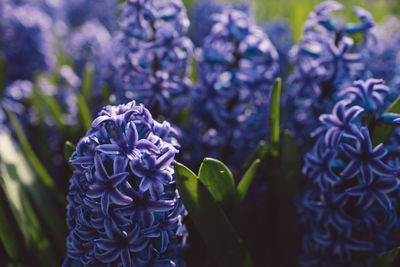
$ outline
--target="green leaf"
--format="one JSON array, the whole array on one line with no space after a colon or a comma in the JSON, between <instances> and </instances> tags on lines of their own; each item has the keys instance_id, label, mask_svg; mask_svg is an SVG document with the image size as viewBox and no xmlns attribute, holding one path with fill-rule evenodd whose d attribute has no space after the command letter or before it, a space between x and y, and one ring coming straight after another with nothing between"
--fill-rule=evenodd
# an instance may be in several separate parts
<instances>
[{"instance_id":1,"label":"green leaf","mask_svg":"<svg viewBox=\"0 0 400 267\"><path fill-rule=\"evenodd\" d=\"M57 128L65 134L67 135L68 134L67 130L67 126L64 124L63 119L63 115L64 117L63 111L57 100L53 96L47 95L41 91L38 87L36 81L34 87L34 92L33 96L37 100L33 102L36 103L36 108L40 110L41 110L41 114L49 114L54 120L55 125L56 124Z\"/></svg>"},{"instance_id":2,"label":"green leaf","mask_svg":"<svg viewBox=\"0 0 400 267\"><path fill-rule=\"evenodd\" d=\"M65 159L69 162L70 159L72 155L75 151L76 150L76 146L71 142L70 141L66 141L64 145L64 153Z\"/></svg>"},{"instance_id":3,"label":"green leaf","mask_svg":"<svg viewBox=\"0 0 400 267\"><path fill-rule=\"evenodd\" d=\"M371 139L373 144L373 146L375 146L381 143L386 143L390 138L394 132L397 126L395 125L389 125L379 121L372 131ZM399 114L400 112L400 97L398 97L385 112L386 113L394 113Z\"/></svg>"},{"instance_id":4,"label":"green leaf","mask_svg":"<svg viewBox=\"0 0 400 267\"><path fill-rule=\"evenodd\" d=\"M50 242L43 230L31 202L31 198L29 192L32 193L37 187L35 176L24 158L17 147L13 142L10 136L4 133L0 135L0 184L10 205L11 210L17 223L17 227L21 230L27 249L32 248L35 256L42 266L53 266L57 265L53 249L51 249ZM61 235L64 235L62 228L64 221L59 225L60 221L55 218L50 218L54 226L53 230L59 231ZM47 193L42 191L35 195L32 195L33 200L36 201L38 196L43 198ZM42 207L51 215L52 210L47 210L48 206ZM52 203L48 200L43 203L47 202Z\"/></svg>"},{"instance_id":5,"label":"green leaf","mask_svg":"<svg viewBox=\"0 0 400 267\"><path fill-rule=\"evenodd\" d=\"M392 267L395 261L395 260L399 254L400 250L400 247L396 247L383 255L377 258L373 264L369 267Z\"/></svg>"},{"instance_id":6,"label":"green leaf","mask_svg":"<svg viewBox=\"0 0 400 267\"><path fill-rule=\"evenodd\" d=\"M82 89L81 91L83 96L85 100L89 103L89 102L91 98L91 93L93 88L93 84L95 72L95 68L93 64L91 63L86 63L84 73L82 85Z\"/></svg>"},{"instance_id":7,"label":"green leaf","mask_svg":"<svg viewBox=\"0 0 400 267\"><path fill-rule=\"evenodd\" d=\"M76 147L72 142L68 141L66 141L64 145L64 156L71 170L75 170L74 169L71 163L70 164L70 159L72 155L76 149Z\"/></svg>"},{"instance_id":8,"label":"green leaf","mask_svg":"<svg viewBox=\"0 0 400 267\"><path fill-rule=\"evenodd\" d=\"M45 168L35 154L25 135L21 126L14 112L6 110L7 114L19 141L24 151L32 166L36 172L39 176L44 185L49 188L54 188L54 183L51 177L47 172Z\"/></svg>"},{"instance_id":9,"label":"green leaf","mask_svg":"<svg viewBox=\"0 0 400 267\"><path fill-rule=\"evenodd\" d=\"M220 266L253 266L251 256L244 244L242 239L238 235L230 222L220 207L207 189L200 181L195 174L183 165L175 162L175 174L176 184L183 202L192 220L201 234L205 242L207 248L209 252Z\"/></svg>"},{"instance_id":10,"label":"green leaf","mask_svg":"<svg viewBox=\"0 0 400 267\"><path fill-rule=\"evenodd\" d=\"M79 113L82 125L84 128L85 132L89 130L91 128L91 124L92 120L91 117L90 110L84 96L82 95L78 95L78 105Z\"/></svg>"},{"instance_id":11,"label":"green leaf","mask_svg":"<svg viewBox=\"0 0 400 267\"><path fill-rule=\"evenodd\" d=\"M199 170L199 178L200 180L208 190L216 201L223 207L229 203L235 192L235 184L234 179L231 172L228 167L221 162L215 159L209 158L205 158L202 163Z\"/></svg>"},{"instance_id":12,"label":"green leaf","mask_svg":"<svg viewBox=\"0 0 400 267\"><path fill-rule=\"evenodd\" d=\"M277 78L275 81L272 93L271 101L270 106L270 120L269 124L270 126L269 147L269 151L272 156L277 157L279 153L279 145L280 129L279 131L280 123L280 106L281 84L281 79Z\"/></svg>"},{"instance_id":13,"label":"green leaf","mask_svg":"<svg viewBox=\"0 0 400 267\"><path fill-rule=\"evenodd\" d=\"M265 141L263 140L261 140L251 154L246 160L244 164L243 164L238 172L239 175L243 175L250 167L256 159L261 159L262 161L265 157L267 153L267 146Z\"/></svg>"},{"instance_id":14,"label":"green leaf","mask_svg":"<svg viewBox=\"0 0 400 267\"><path fill-rule=\"evenodd\" d=\"M15 219L11 218L9 212L8 213L9 207L8 202L6 201L3 190L0 187L0 238L6 251L8 255L11 259L17 259L20 253L19 251L18 244L19 244L18 231L17 227L15 227ZM2 180L1 176L0 180Z\"/></svg>"},{"instance_id":15,"label":"green leaf","mask_svg":"<svg viewBox=\"0 0 400 267\"><path fill-rule=\"evenodd\" d=\"M240 181L237 187L235 198L234 198L232 210L236 210L240 204L241 204L245 197L254 179L261 161L260 159L256 159L249 168L244 175Z\"/></svg>"},{"instance_id":16,"label":"green leaf","mask_svg":"<svg viewBox=\"0 0 400 267\"><path fill-rule=\"evenodd\" d=\"M63 205L66 204L64 197L56 188L54 184L53 180L39 159L36 155L28 141L18 120L16 116L12 111L6 110L7 114L19 141L26 156L34 170L43 184L45 186L53 192L58 199Z\"/></svg>"}]
</instances>

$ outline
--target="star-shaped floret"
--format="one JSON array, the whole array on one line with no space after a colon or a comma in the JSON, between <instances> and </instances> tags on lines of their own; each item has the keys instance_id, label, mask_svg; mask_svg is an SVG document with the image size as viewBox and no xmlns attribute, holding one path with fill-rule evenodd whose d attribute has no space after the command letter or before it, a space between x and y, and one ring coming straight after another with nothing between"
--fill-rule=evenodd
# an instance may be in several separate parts
<instances>
[{"instance_id":1,"label":"star-shaped floret","mask_svg":"<svg viewBox=\"0 0 400 267\"><path fill-rule=\"evenodd\" d=\"M363 184L359 185L346 189L346 193L350 195L359 197L358 204L366 208L370 207L373 202L376 201L384 208L388 210L392 209L392 201L390 200L389 193L394 191L399 188L399 182L397 178L393 177L388 178L374 177L372 183L368 184Z\"/></svg>"},{"instance_id":2,"label":"star-shaped floret","mask_svg":"<svg viewBox=\"0 0 400 267\"><path fill-rule=\"evenodd\" d=\"M100 238L95 240L96 249L95 254L98 260L104 263L114 263L118 258L124 267L133 267L132 257L131 253L141 252L148 244L148 240L141 235L139 227L137 225L132 231L123 230L119 229L115 222L111 219L106 219L104 225L105 223L105 231L108 238Z\"/></svg>"},{"instance_id":3,"label":"star-shaped floret","mask_svg":"<svg viewBox=\"0 0 400 267\"><path fill-rule=\"evenodd\" d=\"M131 203L132 199L121 192L118 187L121 183L125 182L129 174L128 172L119 172L115 170L113 175L109 176L103 164L100 154L96 154L94 160L95 171L93 175L94 175L94 184L90 185L87 194L88 197L93 198L100 198L102 212L107 216L110 203L110 199L113 204L121 205L127 205Z\"/></svg>"},{"instance_id":4,"label":"star-shaped floret","mask_svg":"<svg viewBox=\"0 0 400 267\"><path fill-rule=\"evenodd\" d=\"M343 100L334 105L332 114L322 114L319 119L328 129L325 135L325 143L335 148L339 142L342 135L346 135L348 137L354 137L358 135L359 131L355 124L351 123L358 115L364 111L364 109L358 106L353 106L349 108L345 107L350 104L350 100Z\"/></svg>"},{"instance_id":5,"label":"star-shaped floret","mask_svg":"<svg viewBox=\"0 0 400 267\"><path fill-rule=\"evenodd\" d=\"M357 138L358 140L356 148L345 143L341 145L343 151L351 160L347 167L339 175L344 178L351 178L360 173L361 173L361 178L364 184L371 184L373 181L373 175L374 173L381 176L391 176L396 175L398 171L382 161L383 157L387 154L387 150L383 147L383 143L373 148L371 140L369 133L368 128L364 127L361 130L361 136Z\"/></svg>"},{"instance_id":6,"label":"star-shaped floret","mask_svg":"<svg viewBox=\"0 0 400 267\"><path fill-rule=\"evenodd\" d=\"M312 153L307 153L305 157L305 161L303 169L303 174L304 174L315 183L318 185L321 191L325 191L333 185L337 184L341 181L337 175L333 172L332 167L332 162L335 158L337 151L325 146L321 137L315 145Z\"/></svg>"}]
</instances>

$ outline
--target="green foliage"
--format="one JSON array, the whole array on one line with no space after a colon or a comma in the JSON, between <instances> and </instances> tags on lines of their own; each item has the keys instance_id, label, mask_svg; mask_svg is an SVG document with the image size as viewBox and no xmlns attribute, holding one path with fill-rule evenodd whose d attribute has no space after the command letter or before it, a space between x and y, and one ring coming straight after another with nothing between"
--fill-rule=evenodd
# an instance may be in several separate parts
<instances>
[{"instance_id":1,"label":"green foliage","mask_svg":"<svg viewBox=\"0 0 400 267\"><path fill-rule=\"evenodd\" d=\"M269 131L270 129L269 138L269 152L272 156L277 157L279 153L279 148L280 126L280 106L281 84L281 79L277 78L275 81L272 93L271 101L270 106L270 120L269 124L270 126Z\"/></svg>"},{"instance_id":2,"label":"green foliage","mask_svg":"<svg viewBox=\"0 0 400 267\"><path fill-rule=\"evenodd\" d=\"M85 132L89 130L91 127L91 123L92 121L90 113L90 110L86 101L83 95L78 95L78 105L79 113L81 124L84 129Z\"/></svg>"},{"instance_id":3,"label":"green foliage","mask_svg":"<svg viewBox=\"0 0 400 267\"><path fill-rule=\"evenodd\" d=\"M185 206L189 213L189 215L200 232L206 244L207 249L217 263L221 266L253 266L250 254L244 244L242 239L239 237L231 223L213 197L197 176L182 164L176 162L175 167L175 175L177 187Z\"/></svg>"},{"instance_id":4,"label":"green foliage","mask_svg":"<svg viewBox=\"0 0 400 267\"><path fill-rule=\"evenodd\" d=\"M235 182L231 172L227 166L221 162L217 160L210 158L205 158L202 163L200 167L198 175L200 180L203 184L208 190L211 194L217 203L222 207L226 207L232 198L235 193Z\"/></svg>"},{"instance_id":5,"label":"green foliage","mask_svg":"<svg viewBox=\"0 0 400 267\"><path fill-rule=\"evenodd\" d=\"M378 121L378 122L372 131L372 133L371 137L373 145L375 146L381 143L386 143L390 138L394 132L397 126L398 125L390 125L386 124L381 121ZM386 113L394 113L399 114L400 112L400 97L398 97L385 112Z\"/></svg>"},{"instance_id":6,"label":"green foliage","mask_svg":"<svg viewBox=\"0 0 400 267\"><path fill-rule=\"evenodd\" d=\"M62 239L64 235L62 224L58 226L59 221L52 216L53 207L48 211L51 202L42 195L46 191L39 191L36 177L18 148L13 142L10 136L6 134L0 134L0 178L1 186L4 192L17 226L7 229L1 228L3 237L6 233L3 231L11 231L19 229L23 237L23 242L27 251L30 251L37 261L43 266L53 266L57 265L57 261L55 257L55 248L51 246L50 240L43 228L32 204L30 200L32 197L37 208L50 214L45 219L49 220L47 226L54 224L53 230L59 231ZM12 258L18 255L15 251L8 255ZM43 202L37 203L38 197L43 199ZM3 212L6 207L2 206ZM47 206L39 207L43 204ZM15 231L12 235L16 235Z\"/></svg>"},{"instance_id":7,"label":"green foliage","mask_svg":"<svg viewBox=\"0 0 400 267\"><path fill-rule=\"evenodd\" d=\"M385 254L377 258L373 264L369 267L394 267L394 263L396 259L399 255L400 249L400 247L397 247L389 251Z\"/></svg>"}]
</instances>

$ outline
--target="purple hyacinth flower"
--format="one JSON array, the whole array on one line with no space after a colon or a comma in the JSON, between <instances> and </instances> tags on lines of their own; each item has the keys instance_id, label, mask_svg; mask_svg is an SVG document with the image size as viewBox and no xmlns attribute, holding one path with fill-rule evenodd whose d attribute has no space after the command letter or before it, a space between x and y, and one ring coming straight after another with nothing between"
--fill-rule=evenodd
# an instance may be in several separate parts
<instances>
[{"instance_id":1,"label":"purple hyacinth flower","mask_svg":"<svg viewBox=\"0 0 400 267\"><path fill-rule=\"evenodd\" d=\"M71 156L71 163L75 167L68 196L67 221L70 233L67 239L67 255L63 266L74 266L74 264L102 266L106 264L128 266L141 266L145 263L169 263L179 266L184 265L182 258L185 245L187 232L181 221L186 214L175 186L173 164L175 155L178 153L175 132L168 122L160 123L154 121L149 111L142 105L131 102L124 105L104 107L92 124L86 136L79 141L76 152Z\"/></svg>"}]
</instances>

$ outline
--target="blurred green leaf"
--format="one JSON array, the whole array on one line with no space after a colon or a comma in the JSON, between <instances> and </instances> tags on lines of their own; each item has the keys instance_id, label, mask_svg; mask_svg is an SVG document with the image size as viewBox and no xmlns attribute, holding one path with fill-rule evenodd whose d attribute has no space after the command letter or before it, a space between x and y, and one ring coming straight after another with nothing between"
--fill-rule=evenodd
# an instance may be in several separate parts
<instances>
[{"instance_id":1,"label":"blurred green leaf","mask_svg":"<svg viewBox=\"0 0 400 267\"><path fill-rule=\"evenodd\" d=\"M82 87L81 92L83 96L87 103L90 103L91 96L93 88L93 84L95 72L95 68L93 64L89 62L85 66L84 74L82 83Z\"/></svg>"},{"instance_id":2,"label":"blurred green leaf","mask_svg":"<svg viewBox=\"0 0 400 267\"><path fill-rule=\"evenodd\" d=\"M195 174L183 165L175 162L175 172L176 184L183 202L191 218L204 239L207 248L209 252L220 266L241 266L253 266L251 256L244 244L242 239L238 235L230 222L220 207L205 186L200 181Z\"/></svg>"},{"instance_id":3,"label":"blurred green leaf","mask_svg":"<svg viewBox=\"0 0 400 267\"><path fill-rule=\"evenodd\" d=\"M11 215L6 211L10 208L4 196L3 190L0 187L0 239L2 242L8 255L12 259L17 259L20 253L18 246L19 242L18 235L18 230L15 226L15 220L9 216ZM0 177L0 180L4 179Z\"/></svg>"},{"instance_id":4,"label":"blurred green leaf","mask_svg":"<svg viewBox=\"0 0 400 267\"><path fill-rule=\"evenodd\" d=\"M91 124L92 120L91 117L90 110L86 101L83 95L78 95L78 105L79 113L81 121L81 124L84 128L85 133L87 131L91 128Z\"/></svg>"},{"instance_id":5,"label":"blurred green leaf","mask_svg":"<svg viewBox=\"0 0 400 267\"><path fill-rule=\"evenodd\" d=\"M373 264L369 267L394 267L393 265L395 261L395 260L399 254L400 250L400 247L397 247L389 251L383 255L377 258Z\"/></svg>"},{"instance_id":6,"label":"blurred green leaf","mask_svg":"<svg viewBox=\"0 0 400 267\"><path fill-rule=\"evenodd\" d=\"M42 183L52 192L53 192L58 199L62 204L66 204L65 200L62 194L57 190L51 177L48 173L46 169L40 161L36 155L28 141L18 120L16 116L12 111L6 110L7 114L19 141L26 156L29 162L38 176Z\"/></svg>"},{"instance_id":7,"label":"blurred green leaf","mask_svg":"<svg viewBox=\"0 0 400 267\"><path fill-rule=\"evenodd\" d=\"M110 100L111 92L109 87L105 84L104 83L101 87L102 92L101 90L103 100L105 104L109 104Z\"/></svg>"},{"instance_id":8,"label":"blurred green leaf","mask_svg":"<svg viewBox=\"0 0 400 267\"><path fill-rule=\"evenodd\" d=\"M254 179L261 161L260 159L256 159L249 168L244 175L240 181L237 187L236 193L233 201L232 208L233 211L237 210L244 199Z\"/></svg>"},{"instance_id":9,"label":"blurred green leaf","mask_svg":"<svg viewBox=\"0 0 400 267\"><path fill-rule=\"evenodd\" d=\"M386 124L380 121L379 121L374 128L372 132L371 138L373 145L374 146L375 146L381 143L386 143L390 138L394 132L397 126L396 125L392 125ZM400 114L400 97L398 97L385 112L386 113L395 113Z\"/></svg>"},{"instance_id":10,"label":"blurred green leaf","mask_svg":"<svg viewBox=\"0 0 400 267\"><path fill-rule=\"evenodd\" d=\"M69 161L69 160L71 157L73 153L74 151L75 153L76 147L72 142L68 141L66 141L64 147L65 158Z\"/></svg>"},{"instance_id":11,"label":"blurred green leaf","mask_svg":"<svg viewBox=\"0 0 400 267\"><path fill-rule=\"evenodd\" d=\"M275 157L277 157L279 153L280 122L280 106L281 84L281 79L277 78L275 81L272 93L271 101L270 106L270 115L269 128L270 134L269 139L268 150L271 155Z\"/></svg>"},{"instance_id":12,"label":"blurred green leaf","mask_svg":"<svg viewBox=\"0 0 400 267\"><path fill-rule=\"evenodd\" d=\"M238 172L239 176L242 175L250 168L251 164L253 164L256 159L261 159L262 161L265 157L267 152L267 148L266 141L262 140L261 140L251 154L246 160L244 164L243 164Z\"/></svg>"},{"instance_id":13,"label":"blurred green leaf","mask_svg":"<svg viewBox=\"0 0 400 267\"><path fill-rule=\"evenodd\" d=\"M54 251L51 249L50 242L48 238L41 227L39 220L31 204L28 191L35 187L35 176L24 158L21 154L9 135L3 133L0 136L0 182L18 226L24 238L24 242L28 249L33 249L33 254L38 261L43 266L56 266L57 262L54 255ZM56 227L60 227L57 220L52 220Z\"/></svg>"},{"instance_id":14,"label":"blurred green leaf","mask_svg":"<svg viewBox=\"0 0 400 267\"><path fill-rule=\"evenodd\" d=\"M7 110L6 109L7 114L19 141L24 151L32 166L36 172L39 176L44 185L49 188L54 188L54 183L50 176L47 172L45 168L35 154L25 135L21 126L14 112Z\"/></svg>"},{"instance_id":15,"label":"blurred green leaf","mask_svg":"<svg viewBox=\"0 0 400 267\"><path fill-rule=\"evenodd\" d=\"M66 141L64 145L64 154L65 158L69 165L72 170L73 170L73 168L70 162L70 159L72 155L75 151L76 150L76 146L71 142L70 141Z\"/></svg>"},{"instance_id":16,"label":"blurred green leaf","mask_svg":"<svg viewBox=\"0 0 400 267\"><path fill-rule=\"evenodd\" d=\"M229 203L235 192L235 184L234 179L231 172L228 167L221 162L215 159L209 158L205 158L200 166L199 171L199 179L208 190L221 207L225 207Z\"/></svg>"},{"instance_id":17,"label":"blurred green leaf","mask_svg":"<svg viewBox=\"0 0 400 267\"><path fill-rule=\"evenodd\" d=\"M54 123L55 123L58 129L66 135L68 135L67 128L63 121L63 117L64 115L62 109L57 100L53 96L47 95L41 91L38 87L36 82L35 81L33 98L36 98L36 101L33 102L38 110L41 110L41 114L50 114L50 116L54 119Z\"/></svg>"}]
</instances>

